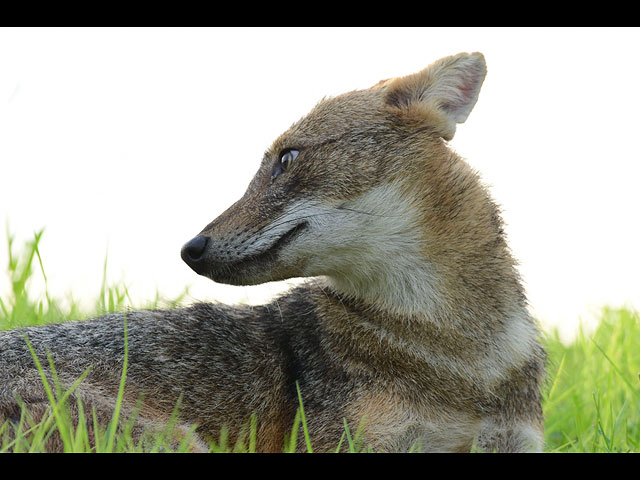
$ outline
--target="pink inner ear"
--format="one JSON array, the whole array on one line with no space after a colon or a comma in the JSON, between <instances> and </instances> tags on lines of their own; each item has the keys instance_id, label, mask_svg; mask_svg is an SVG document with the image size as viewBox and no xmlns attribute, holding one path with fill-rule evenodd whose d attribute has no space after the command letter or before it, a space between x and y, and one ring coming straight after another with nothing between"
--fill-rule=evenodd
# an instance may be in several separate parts
<instances>
[{"instance_id":1,"label":"pink inner ear","mask_svg":"<svg viewBox=\"0 0 640 480\"><path fill-rule=\"evenodd\" d=\"M466 79L465 77L466 82L458 86L458 88L461 92L462 94L465 98L469 98L475 90L476 85L476 81L471 81L471 78L467 77Z\"/></svg>"},{"instance_id":2,"label":"pink inner ear","mask_svg":"<svg viewBox=\"0 0 640 480\"><path fill-rule=\"evenodd\" d=\"M457 90L456 95L446 101L442 106L447 110L454 111L461 110L465 110L467 105L473 96L476 84L469 78L465 78L466 82L461 82L455 86L455 90Z\"/></svg>"},{"instance_id":3,"label":"pink inner ear","mask_svg":"<svg viewBox=\"0 0 640 480\"><path fill-rule=\"evenodd\" d=\"M441 103L441 107L451 115L457 123L461 123L465 121L468 115L475 104L477 97L477 93L484 78L481 72L471 72L466 75L460 75L452 86L451 96Z\"/></svg>"}]
</instances>

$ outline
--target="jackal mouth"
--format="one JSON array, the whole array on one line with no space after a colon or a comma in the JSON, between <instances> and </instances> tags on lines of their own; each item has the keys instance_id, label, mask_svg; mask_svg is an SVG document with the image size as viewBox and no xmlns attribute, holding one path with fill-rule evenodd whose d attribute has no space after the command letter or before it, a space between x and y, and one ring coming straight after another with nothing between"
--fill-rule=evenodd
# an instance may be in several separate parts
<instances>
[{"instance_id":1,"label":"jackal mouth","mask_svg":"<svg viewBox=\"0 0 640 480\"><path fill-rule=\"evenodd\" d=\"M261 252L234 261L211 265L207 276L217 282L227 283L241 285L255 284L254 278L265 272L270 270L270 263L274 262L281 251L285 248L303 231L308 227L307 222L301 222L286 232L265 250Z\"/></svg>"},{"instance_id":2,"label":"jackal mouth","mask_svg":"<svg viewBox=\"0 0 640 480\"><path fill-rule=\"evenodd\" d=\"M240 262L253 261L265 257L273 257L294 239L301 231L305 230L308 226L307 222L303 221L286 232L266 250L260 253L251 256L246 259L244 259Z\"/></svg>"}]
</instances>

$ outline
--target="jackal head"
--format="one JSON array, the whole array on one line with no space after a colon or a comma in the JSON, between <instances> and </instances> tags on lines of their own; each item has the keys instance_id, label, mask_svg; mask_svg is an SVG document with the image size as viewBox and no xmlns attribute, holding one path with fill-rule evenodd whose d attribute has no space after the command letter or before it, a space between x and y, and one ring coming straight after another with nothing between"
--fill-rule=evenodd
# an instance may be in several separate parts
<instances>
[{"instance_id":1,"label":"jackal head","mask_svg":"<svg viewBox=\"0 0 640 480\"><path fill-rule=\"evenodd\" d=\"M411 270L429 239L424 229L425 198L435 191L429 182L429 176L442 175L437 168L451 156L445 141L453 137L457 123L464 122L476 102L486 71L484 59L480 53L464 53L442 59L413 75L381 81L369 89L354 91L323 100L306 116L294 124L276 140L266 152L259 168L243 197L212 222L182 248L182 258L194 271L217 282L240 285L256 284L296 277L327 276L355 290L372 279L386 278L391 270Z\"/></svg>"}]
</instances>

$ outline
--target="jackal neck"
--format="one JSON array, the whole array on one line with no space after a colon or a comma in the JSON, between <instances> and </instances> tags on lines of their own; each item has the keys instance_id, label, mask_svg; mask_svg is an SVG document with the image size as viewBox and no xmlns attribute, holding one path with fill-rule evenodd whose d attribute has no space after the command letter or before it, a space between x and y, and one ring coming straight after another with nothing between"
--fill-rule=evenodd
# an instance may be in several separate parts
<instances>
[{"instance_id":1,"label":"jackal neck","mask_svg":"<svg viewBox=\"0 0 640 480\"><path fill-rule=\"evenodd\" d=\"M404 165L404 173L360 196L348 205L355 212L367 212L368 218L359 218L363 246L355 262L346 262L329 275L329 282L335 290L391 315L410 317L422 317L437 322L444 318L449 322L489 321L523 310L526 302L514 261L507 246L498 208L475 172L453 151L439 149L438 155L427 155Z\"/></svg>"}]
</instances>

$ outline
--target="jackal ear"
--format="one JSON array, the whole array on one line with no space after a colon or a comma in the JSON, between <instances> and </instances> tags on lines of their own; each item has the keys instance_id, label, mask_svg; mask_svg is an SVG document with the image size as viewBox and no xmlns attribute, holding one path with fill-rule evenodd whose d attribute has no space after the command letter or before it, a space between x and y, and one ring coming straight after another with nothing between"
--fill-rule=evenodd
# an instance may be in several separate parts
<instances>
[{"instance_id":1,"label":"jackal ear","mask_svg":"<svg viewBox=\"0 0 640 480\"><path fill-rule=\"evenodd\" d=\"M379 86L385 90L385 103L396 112L414 119L419 118L426 119L447 140L453 138L457 124L465 121L477 101L480 89L486 74L486 64L482 53L461 53L456 55L442 58L421 71L411 75L381 82Z\"/></svg>"}]
</instances>

